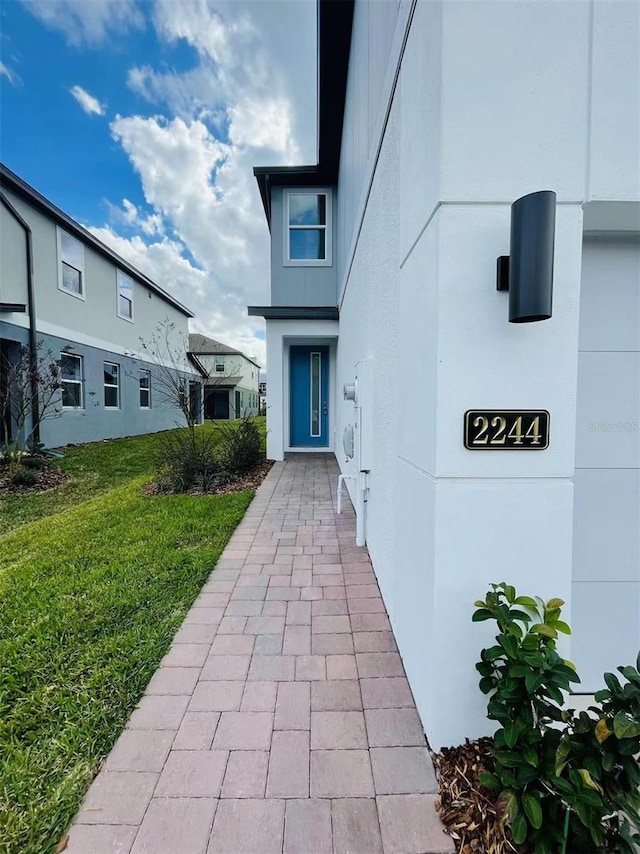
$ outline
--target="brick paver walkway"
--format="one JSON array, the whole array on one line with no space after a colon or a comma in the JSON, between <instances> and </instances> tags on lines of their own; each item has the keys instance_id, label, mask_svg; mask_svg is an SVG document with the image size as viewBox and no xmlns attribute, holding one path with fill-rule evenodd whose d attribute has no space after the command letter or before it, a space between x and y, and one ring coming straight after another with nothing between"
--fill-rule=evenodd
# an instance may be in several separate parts
<instances>
[{"instance_id":1,"label":"brick paver walkway","mask_svg":"<svg viewBox=\"0 0 640 854\"><path fill-rule=\"evenodd\" d=\"M335 514L336 460L330 455L299 455L275 464L175 638L173 644L88 793L71 830L66 854L310 854L351 854L451 852L454 846L442 831L434 809L435 780L422 729L366 549L355 547L355 518L347 498L341 517Z\"/></svg>"}]
</instances>

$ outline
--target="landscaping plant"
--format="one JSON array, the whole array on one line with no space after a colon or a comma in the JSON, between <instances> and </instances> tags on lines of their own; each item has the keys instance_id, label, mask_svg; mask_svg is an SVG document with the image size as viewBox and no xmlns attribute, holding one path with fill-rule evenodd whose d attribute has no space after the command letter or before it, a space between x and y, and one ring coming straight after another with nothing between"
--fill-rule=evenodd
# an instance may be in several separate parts
<instances>
[{"instance_id":1,"label":"landscaping plant","mask_svg":"<svg viewBox=\"0 0 640 854\"><path fill-rule=\"evenodd\" d=\"M60 414L61 399L59 393L61 386L60 371L61 359L56 359L50 350L45 350L41 340L33 353L27 346L20 346L12 358L0 351L0 374L3 378L0 390L0 421L3 438L0 450L0 459L8 465L10 479L17 484L26 484L30 477L21 480L19 474L27 454L38 449L37 437L40 426L45 419Z\"/></svg>"},{"instance_id":2,"label":"landscaping plant","mask_svg":"<svg viewBox=\"0 0 640 854\"><path fill-rule=\"evenodd\" d=\"M563 707L570 684L580 682L573 665L558 654L556 647L558 633L570 634L570 628L561 618L562 600L517 596L514 587L504 583L492 585L484 601L477 601L473 621L495 620L499 629L495 645L482 650L478 668L482 693L489 694L488 717L500 725L494 737L495 772L481 775L480 782L497 796L505 820L518 847L541 854L560 852L632 851L640 841L640 771L636 757L640 751L640 654L635 667L619 667L624 684L613 674L605 674L606 689L594 695L600 705L578 715Z\"/></svg>"},{"instance_id":3,"label":"landscaping plant","mask_svg":"<svg viewBox=\"0 0 640 854\"><path fill-rule=\"evenodd\" d=\"M254 468L264 458L264 445L261 431L255 418L250 416L245 416L236 424L229 424L221 425L219 432L219 453L222 467L232 474L242 474Z\"/></svg>"}]
</instances>

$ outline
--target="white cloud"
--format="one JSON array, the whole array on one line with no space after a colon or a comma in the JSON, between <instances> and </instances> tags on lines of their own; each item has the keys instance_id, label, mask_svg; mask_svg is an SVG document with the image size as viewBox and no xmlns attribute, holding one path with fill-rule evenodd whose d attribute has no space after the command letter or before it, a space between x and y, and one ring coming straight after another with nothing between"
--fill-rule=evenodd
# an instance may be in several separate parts
<instances>
[{"instance_id":1,"label":"white cloud","mask_svg":"<svg viewBox=\"0 0 640 854\"><path fill-rule=\"evenodd\" d=\"M144 18L135 0L21 0L31 13L49 28L60 31L65 37L68 43L77 46L87 45L94 46L102 44L110 38L144 26Z\"/></svg>"},{"instance_id":2,"label":"white cloud","mask_svg":"<svg viewBox=\"0 0 640 854\"><path fill-rule=\"evenodd\" d=\"M105 110L103 105L98 100L79 85L75 85L68 91L80 105L84 112L89 115L104 115Z\"/></svg>"},{"instance_id":3,"label":"white cloud","mask_svg":"<svg viewBox=\"0 0 640 854\"><path fill-rule=\"evenodd\" d=\"M154 105L155 115L117 116L110 124L112 136L122 147L139 176L150 215L124 199L121 208L112 208L112 227L93 231L195 312L192 329L216 337L265 363L264 320L247 317L247 304L267 304L269 297L269 235L252 169L256 163L293 164L302 162L296 131L296 117L282 65L260 33L265 29L264 19L258 30L245 10L254 8L264 15L266 4L212 2L208 0L156 0L152 14L158 37L168 43L184 41L194 49L197 57L193 68L182 72L144 65L129 70L128 86ZM304 7L312 21L313 13L308 4L284 3L273 6L286 21L289 9ZM146 235L147 239L121 237L116 231L119 222Z\"/></svg>"},{"instance_id":4,"label":"white cloud","mask_svg":"<svg viewBox=\"0 0 640 854\"><path fill-rule=\"evenodd\" d=\"M12 86L16 86L22 83L20 78L17 73L13 71L9 68L0 60L0 77L4 76Z\"/></svg>"}]
</instances>

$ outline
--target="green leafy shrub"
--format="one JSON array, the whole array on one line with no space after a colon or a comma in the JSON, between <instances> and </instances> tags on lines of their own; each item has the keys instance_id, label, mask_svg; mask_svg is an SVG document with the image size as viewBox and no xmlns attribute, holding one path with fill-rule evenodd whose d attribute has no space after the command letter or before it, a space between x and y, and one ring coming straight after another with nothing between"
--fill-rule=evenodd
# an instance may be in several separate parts
<instances>
[{"instance_id":1,"label":"green leafy shrub","mask_svg":"<svg viewBox=\"0 0 640 854\"><path fill-rule=\"evenodd\" d=\"M513 585L493 584L484 601L477 601L472 621L496 620L499 631L496 645L483 650L476 668L480 674L480 689L489 695L488 718L501 724L494 736L495 773L481 775L481 783L496 794L515 843L539 854L558 852L634 851L634 844L640 843L640 772L636 758L640 748L640 654L635 667L618 667L627 684L622 686L614 674L605 674L606 690L597 693L595 699L603 705L589 709L596 716L562 709L570 683L580 681L572 664L561 658L556 649L558 633L570 634L570 628L561 618L562 600L517 596Z\"/></svg>"},{"instance_id":2,"label":"green leafy shrub","mask_svg":"<svg viewBox=\"0 0 640 854\"><path fill-rule=\"evenodd\" d=\"M34 486L37 482L37 475L35 471L24 467L24 461L22 461L20 467L12 474L10 479L14 486L28 486L26 487Z\"/></svg>"},{"instance_id":3,"label":"green leafy shrub","mask_svg":"<svg viewBox=\"0 0 640 854\"><path fill-rule=\"evenodd\" d=\"M223 424L219 429L220 438L218 451L222 467L231 474L242 474L254 468L264 456L263 440L260 429L254 417L249 416L244 418L237 424Z\"/></svg>"}]
</instances>

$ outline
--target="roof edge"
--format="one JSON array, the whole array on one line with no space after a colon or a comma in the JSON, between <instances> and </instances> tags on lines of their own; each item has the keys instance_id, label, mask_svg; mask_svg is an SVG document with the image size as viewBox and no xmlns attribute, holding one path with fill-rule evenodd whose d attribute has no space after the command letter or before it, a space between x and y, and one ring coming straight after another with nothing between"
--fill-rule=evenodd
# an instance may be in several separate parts
<instances>
[{"instance_id":1,"label":"roof edge","mask_svg":"<svg viewBox=\"0 0 640 854\"><path fill-rule=\"evenodd\" d=\"M354 6L354 0L318 0L318 93L317 97L318 119L317 142L318 164L314 166L300 166L254 167L254 174L257 180L265 214L269 228L271 223L270 189L272 185L299 185L304 183L304 178L314 176L318 183L333 185L337 183L339 167Z\"/></svg>"},{"instance_id":2,"label":"roof edge","mask_svg":"<svg viewBox=\"0 0 640 854\"><path fill-rule=\"evenodd\" d=\"M339 310L337 306L248 306L248 312L249 316L259 316L263 317L267 320L293 320L297 319L306 320L339 320Z\"/></svg>"}]
</instances>

